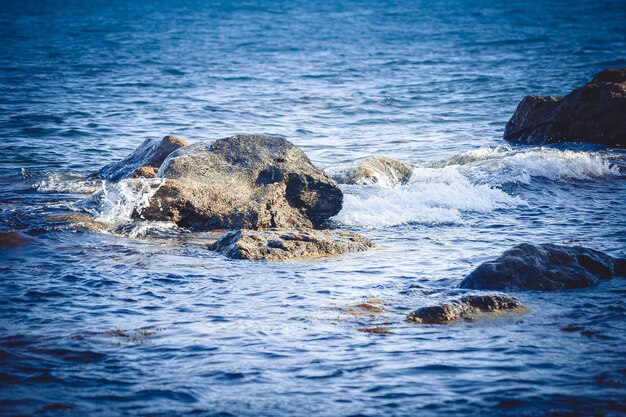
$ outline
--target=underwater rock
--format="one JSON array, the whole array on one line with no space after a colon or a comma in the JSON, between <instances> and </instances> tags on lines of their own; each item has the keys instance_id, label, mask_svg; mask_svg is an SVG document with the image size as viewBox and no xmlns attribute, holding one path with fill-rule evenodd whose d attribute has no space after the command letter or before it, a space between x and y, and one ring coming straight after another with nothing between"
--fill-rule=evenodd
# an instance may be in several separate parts
<instances>
[{"instance_id":1,"label":"underwater rock","mask_svg":"<svg viewBox=\"0 0 626 417\"><path fill-rule=\"evenodd\" d=\"M572 247L549 244L534 245L530 244L520 244L505 252L496 260L483 263L460 283L460 287L472 289L520 291L525 290L551 291L594 286L601 280L626 275L626 260L612 257L602 252L578 246Z\"/></svg>"},{"instance_id":2,"label":"underwater rock","mask_svg":"<svg viewBox=\"0 0 626 417\"><path fill-rule=\"evenodd\" d=\"M268 230L262 231L242 230L230 231L217 241L209 245L210 249L220 252L233 259L265 260L284 260L292 258L315 257L344 254L342 253L364 251L375 246L369 239L353 232L338 230Z\"/></svg>"},{"instance_id":3,"label":"underwater rock","mask_svg":"<svg viewBox=\"0 0 626 417\"><path fill-rule=\"evenodd\" d=\"M377 185L385 187L393 187L408 183L412 173L413 169L409 164L387 157L381 156L369 158L359 161L347 167L328 171L330 177L340 184L359 185Z\"/></svg>"},{"instance_id":4,"label":"underwater rock","mask_svg":"<svg viewBox=\"0 0 626 417\"><path fill-rule=\"evenodd\" d=\"M66 227L70 229L85 231L109 231L110 227L104 223L96 220L89 216L89 215L77 213L71 213L73 214L54 215L48 216L48 220L62 223Z\"/></svg>"},{"instance_id":5,"label":"underwater rock","mask_svg":"<svg viewBox=\"0 0 626 417\"><path fill-rule=\"evenodd\" d=\"M211 144L199 143L184 147L172 153L162 165L157 176L166 180L151 199L149 206L142 211L141 217L150 220L173 221L180 226L195 230L234 229L260 229L273 228L296 229L322 227L327 219L337 214L342 208L343 195L336 183L315 167L301 149L282 138L252 135L241 135L218 140Z\"/></svg>"},{"instance_id":6,"label":"underwater rock","mask_svg":"<svg viewBox=\"0 0 626 417\"><path fill-rule=\"evenodd\" d=\"M0 231L0 249L15 249L23 246L33 241L33 239L17 231Z\"/></svg>"},{"instance_id":7,"label":"underwater rock","mask_svg":"<svg viewBox=\"0 0 626 417\"><path fill-rule=\"evenodd\" d=\"M91 177L108 180L112 182L116 182L126 178L141 176L146 175L136 175L136 171L143 170L142 173L148 173L147 168L151 167L157 170L170 153L189 144L186 140L172 135L168 135L161 139L147 139L134 151L131 154L121 161L109 164L102 168Z\"/></svg>"},{"instance_id":8,"label":"underwater rock","mask_svg":"<svg viewBox=\"0 0 626 417\"><path fill-rule=\"evenodd\" d=\"M470 320L475 319L477 314L482 313L498 313L515 311L522 312L527 310L520 301L512 296L504 295L469 295L448 303L421 308L413 312L408 316L407 320L412 322L424 324L447 324L458 320L462 318Z\"/></svg>"},{"instance_id":9,"label":"underwater rock","mask_svg":"<svg viewBox=\"0 0 626 417\"><path fill-rule=\"evenodd\" d=\"M519 104L514 114L507 124L504 133L504 139L514 143L538 145L562 142L588 142L613 147L626 147L626 76L626 68L621 69L607 69L597 74L591 82L563 97L526 96Z\"/></svg>"}]
</instances>

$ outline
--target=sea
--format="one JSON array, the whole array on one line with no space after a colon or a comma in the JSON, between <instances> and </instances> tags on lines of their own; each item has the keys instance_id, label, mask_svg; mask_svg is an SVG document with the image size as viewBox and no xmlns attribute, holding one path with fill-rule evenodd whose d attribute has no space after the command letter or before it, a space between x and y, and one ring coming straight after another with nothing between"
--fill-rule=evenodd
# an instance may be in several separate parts
<instances>
[{"instance_id":1,"label":"sea","mask_svg":"<svg viewBox=\"0 0 626 417\"><path fill-rule=\"evenodd\" d=\"M563 95L584 84L603 68L626 67L626 4L621 0L579 1L396 0L244 1L0 0L0 232L17 231L30 240L25 246L0 248L0 415L19 416L617 416L626 415L626 280L607 280L592 288L554 292L517 292L529 312L442 325L421 325L405 321L409 312L468 294L457 286L473 269L519 243L581 245L626 258L626 151L587 144L512 146L501 139L506 124L525 95ZM370 237L379 248L335 257L284 262L231 260L206 248L213 235L179 229L173 224L131 220L131 212L145 203L145 195L86 177L104 165L123 158L146 139L173 134L198 143L244 133L283 136L304 150L317 167L331 172L371 156L388 156L412 164L414 171L409 184L342 185L344 206L331 225ZM114 233L71 227L54 221L55 215L87 214L114 227ZM92 191L107 192L106 204L93 205Z\"/></svg>"}]
</instances>

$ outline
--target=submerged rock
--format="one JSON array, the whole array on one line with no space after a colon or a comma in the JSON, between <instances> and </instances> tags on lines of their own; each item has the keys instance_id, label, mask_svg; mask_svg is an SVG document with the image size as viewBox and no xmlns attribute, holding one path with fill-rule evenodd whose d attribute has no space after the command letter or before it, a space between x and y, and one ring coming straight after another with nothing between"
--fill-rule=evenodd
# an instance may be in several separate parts
<instances>
[{"instance_id":1,"label":"submerged rock","mask_svg":"<svg viewBox=\"0 0 626 417\"><path fill-rule=\"evenodd\" d=\"M142 211L141 217L149 220L172 221L183 227L196 230L233 229L260 229L273 228L296 229L321 227L327 219L341 211L343 195L336 183L315 167L301 149L282 138L252 135L241 135L218 140L211 144L199 143L184 147L172 153L162 165L157 176L166 180L152 197L149 206Z\"/></svg>"},{"instance_id":2,"label":"submerged rock","mask_svg":"<svg viewBox=\"0 0 626 417\"><path fill-rule=\"evenodd\" d=\"M211 244L208 248L222 253L231 258L240 259L258 260L262 259L271 260L284 260L292 258L315 257L344 254L342 253L364 251L375 246L370 240L353 232L338 230L303 230L299 231L287 230L268 230L262 231L242 230L230 231L217 241Z\"/></svg>"},{"instance_id":3,"label":"submerged rock","mask_svg":"<svg viewBox=\"0 0 626 417\"><path fill-rule=\"evenodd\" d=\"M493 290L527 290L550 291L594 286L601 280L626 275L626 260L612 257L602 252L578 246L572 247L549 244L534 245L530 244L520 244L505 252L496 260L483 263L462 281L459 287L463 288Z\"/></svg>"},{"instance_id":4,"label":"submerged rock","mask_svg":"<svg viewBox=\"0 0 626 417\"><path fill-rule=\"evenodd\" d=\"M17 231L0 231L0 249L15 249L23 246L33 241L32 238Z\"/></svg>"},{"instance_id":5,"label":"submerged rock","mask_svg":"<svg viewBox=\"0 0 626 417\"><path fill-rule=\"evenodd\" d=\"M88 215L79 213L71 213L73 214L54 215L48 216L48 220L61 223L66 228L84 231L109 231L110 227L105 223L96 220Z\"/></svg>"},{"instance_id":6,"label":"submerged rock","mask_svg":"<svg viewBox=\"0 0 626 417\"><path fill-rule=\"evenodd\" d=\"M155 172L160 167L169 154L176 150L190 144L186 140L172 135L168 135L161 139L148 139L142 143L139 147L128 156L121 161L109 164L99 170L93 177L107 180L112 182L116 182L126 178L141 176L151 171L150 166Z\"/></svg>"},{"instance_id":7,"label":"submerged rock","mask_svg":"<svg viewBox=\"0 0 626 417\"><path fill-rule=\"evenodd\" d=\"M421 308L411 313L407 319L412 322L424 324L447 324L458 320L462 318L470 320L475 319L477 314L482 313L498 313L515 311L522 312L527 310L520 301L512 296L504 295L469 295L448 303Z\"/></svg>"},{"instance_id":8,"label":"submerged rock","mask_svg":"<svg viewBox=\"0 0 626 417\"><path fill-rule=\"evenodd\" d=\"M329 174L337 183L353 185L379 185L385 187L393 187L408 183L412 173L413 168L408 164L388 157L380 156L365 159L357 162L347 167L343 167L335 170L329 170Z\"/></svg>"},{"instance_id":9,"label":"submerged rock","mask_svg":"<svg viewBox=\"0 0 626 417\"><path fill-rule=\"evenodd\" d=\"M589 142L614 147L626 147L626 76L626 68L621 69L607 69L597 74L591 82L563 97L526 96L519 104L514 114L507 124L504 133L504 139L511 142L525 144L545 144L563 142Z\"/></svg>"}]
</instances>

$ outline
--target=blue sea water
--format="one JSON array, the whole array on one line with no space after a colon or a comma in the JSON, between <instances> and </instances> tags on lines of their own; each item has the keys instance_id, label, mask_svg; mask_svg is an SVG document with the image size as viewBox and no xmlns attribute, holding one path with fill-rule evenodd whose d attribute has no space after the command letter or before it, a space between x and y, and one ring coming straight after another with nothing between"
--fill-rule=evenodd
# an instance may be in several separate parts
<instances>
[{"instance_id":1,"label":"blue sea water","mask_svg":"<svg viewBox=\"0 0 626 417\"><path fill-rule=\"evenodd\" d=\"M509 147L500 137L520 98L529 94L563 95L606 67L626 67L626 7L622 1L320 1L17 1L0 1L0 230L19 230L33 239L28 245L0 251L0 415L423 415L624 415L626 411L626 309L624 279L603 282L595 288L553 293L517 293L530 310L528 314L447 326L422 326L404 322L409 311L461 295L456 286L474 267L520 242L578 244L626 257L626 153L592 146ZM99 220L120 226L115 234L72 229L54 222L50 216L84 211L87 192L103 185L85 180L85 175L131 152L141 141L171 133L196 141L209 141L241 132L284 136L302 148L319 167L332 171L367 156L388 155L416 165L410 184L398 187L344 186L345 204L334 224L367 235L381 246L374 251L321 260L278 263L229 260L205 249L211 236L129 219L139 197L109 184L110 202L93 213ZM385 312L372 317L351 314L351 307L372 298L384 301ZM386 327L392 334L366 334L359 328Z\"/></svg>"}]
</instances>

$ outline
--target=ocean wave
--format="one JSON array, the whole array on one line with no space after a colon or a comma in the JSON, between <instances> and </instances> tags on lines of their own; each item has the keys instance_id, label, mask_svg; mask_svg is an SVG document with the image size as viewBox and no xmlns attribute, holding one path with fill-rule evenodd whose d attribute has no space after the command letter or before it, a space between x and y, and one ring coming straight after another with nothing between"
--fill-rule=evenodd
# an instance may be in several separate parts
<instances>
[{"instance_id":1,"label":"ocean wave","mask_svg":"<svg viewBox=\"0 0 626 417\"><path fill-rule=\"evenodd\" d=\"M509 195L500 189L484 184L474 184L459 171L458 167L449 166L442 168L415 168L409 184L390 189L374 187L344 186L344 202L342 211L333 219L342 225L370 228L377 228L412 223L435 225L436 224L451 224L464 222L464 214L472 212L489 213L497 209L513 207L526 204L521 198Z\"/></svg>"},{"instance_id":2,"label":"ocean wave","mask_svg":"<svg viewBox=\"0 0 626 417\"><path fill-rule=\"evenodd\" d=\"M530 184L534 178L543 178L554 181L581 181L623 176L620 166L624 164L624 156L619 154L600 152L565 150L550 148L536 148L517 150L505 146L494 148L487 147L462 153L446 159L429 164L436 167L459 166L462 173L474 182L488 184L494 186L506 184Z\"/></svg>"}]
</instances>

